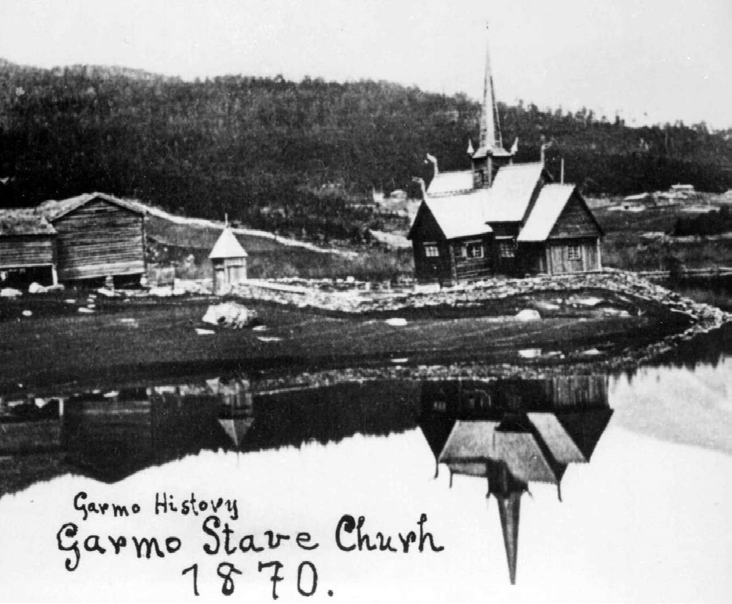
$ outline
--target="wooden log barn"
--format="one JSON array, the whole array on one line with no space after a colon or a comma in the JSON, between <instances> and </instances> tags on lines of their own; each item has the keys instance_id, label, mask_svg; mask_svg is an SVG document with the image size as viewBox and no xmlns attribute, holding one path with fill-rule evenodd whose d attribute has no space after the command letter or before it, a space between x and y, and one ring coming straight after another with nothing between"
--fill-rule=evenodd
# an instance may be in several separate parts
<instances>
[{"instance_id":1,"label":"wooden log barn","mask_svg":"<svg viewBox=\"0 0 732 604\"><path fill-rule=\"evenodd\" d=\"M34 281L53 284L57 283L56 262L55 230L43 216L39 216L33 209L11 209L9 210L0 210L0 288L4 283L28 285Z\"/></svg>"},{"instance_id":2,"label":"wooden log barn","mask_svg":"<svg viewBox=\"0 0 732 604\"><path fill-rule=\"evenodd\" d=\"M109 277L128 280L138 279L145 271L145 212L135 204L103 193L91 193L60 201L50 200L33 209L13 210L0 210L0 271L4 270L13 282L21 284L32 281L48 284Z\"/></svg>"},{"instance_id":3,"label":"wooden log barn","mask_svg":"<svg viewBox=\"0 0 732 604\"><path fill-rule=\"evenodd\" d=\"M601 238L604 232L575 185L555 184L543 161L534 163L512 164L517 142L509 152L504 149L497 117L497 109L488 55L486 59L485 90L481 122L480 145L477 151L469 147L472 170L440 173L436 158L427 156L434 165L434 174L408 235L412 241L417 281L449 285L463 281L481 279L496 275L517 276L540 273L555 274L601 270Z\"/></svg>"}]
</instances>

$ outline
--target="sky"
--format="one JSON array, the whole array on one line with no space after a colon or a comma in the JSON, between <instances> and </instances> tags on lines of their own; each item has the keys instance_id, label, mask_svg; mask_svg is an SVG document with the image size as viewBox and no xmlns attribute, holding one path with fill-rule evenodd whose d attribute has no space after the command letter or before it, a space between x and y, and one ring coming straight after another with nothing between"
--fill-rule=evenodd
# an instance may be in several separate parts
<instances>
[{"instance_id":1,"label":"sky","mask_svg":"<svg viewBox=\"0 0 732 604\"><path fill-rule=\"evenodd\" d=\"M629 126L681 121L689 125L705 121L712 129L732 128L732 1L726 0L458 0L0 0L0 57L19 64L49 67L77 64L118 65L191 79L230 74L283 77L298 80L306 76L342 81L366 79L386 80L446 94L462 92L477 100L482 94L487 20L490 24L490 51L498 100L511 104L520 99L540 106L575 111L583 106L612 120L617 113Z\"/></svg>"}]
</instances>

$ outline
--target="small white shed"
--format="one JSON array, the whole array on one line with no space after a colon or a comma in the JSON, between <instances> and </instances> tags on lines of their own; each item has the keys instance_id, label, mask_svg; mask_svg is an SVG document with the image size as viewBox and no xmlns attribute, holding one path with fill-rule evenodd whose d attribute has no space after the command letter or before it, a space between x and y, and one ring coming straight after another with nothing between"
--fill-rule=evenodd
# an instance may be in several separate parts
<instances>
[{"instance_id":1,"label":"small white shed","mask_svg":"<svg viewBox=\"0 0 732 604\"><path fill-rule=\"evenodd\" d=\"M227 225L224 229L209 255L214 270L213 283L213 290L215 294L220 295L228 292L230 288L247 280L247 259L248 255L236 238L231 230Z\"/></svg>"}]
</instances>

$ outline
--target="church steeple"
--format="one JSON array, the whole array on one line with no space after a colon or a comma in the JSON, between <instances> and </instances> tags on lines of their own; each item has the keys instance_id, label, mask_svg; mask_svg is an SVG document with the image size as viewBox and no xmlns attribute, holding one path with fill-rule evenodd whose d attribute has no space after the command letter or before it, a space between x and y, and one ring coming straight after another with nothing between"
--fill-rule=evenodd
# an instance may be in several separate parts
<instances>
[{"instance_id":1,"label":"church steeple","mask_svg":"<svg viewBox=\"0 0 732 604\"><path fill-rule=\"evenodd\" d=\"M484 85L484 95L481 115L479 149L472 154L474 188L491 188L495 174L500 167L511 162L512 154L504 149L501 132L490 58L489 43L486 38ZM489 27L486 23L486 33Z\"/></svg>"},{"instance_id":2,"label":"church steeple","mask_svg":"<svg viewBox=\"0 0 732 604\"><path fill-rule=\"evenodd\" d=\"M502 139L500 129L493 78L490 57L490 46L488 36L486 34L486 49L484 83L484 93L481 122L480 141L480 147L489 150L496 148L502 148ZM486 23L486 32L489 28L488 23Z\"/></svg>"}]
</instances>

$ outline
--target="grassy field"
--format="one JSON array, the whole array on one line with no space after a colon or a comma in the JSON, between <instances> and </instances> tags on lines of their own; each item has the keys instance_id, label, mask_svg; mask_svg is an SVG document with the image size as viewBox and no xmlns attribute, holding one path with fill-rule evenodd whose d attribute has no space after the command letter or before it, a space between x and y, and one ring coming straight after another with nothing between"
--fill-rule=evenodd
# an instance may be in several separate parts
<instances>
[{"instance_id":1,"label":"grassy field","mask_svg":"<svg viewBox=\"0 0 732 604\"><path fill-rule=\"evenodd\" d=\"M603 243L603 264L608 267L634 271L668 270L672 267L681 265L687 268L703 268L717 266L732 266L732 240L716 238L700 238L693 240L686 238L675 239L671 238L655 241L642 239L643 234L651 232L662 233L671 233L679 216L688 216L675 206L656 210L648 210L636 213L609 211L605 208L595 210L595 214L606 233Z\"/></svg>"},{"instance_id":2,"label":"grassy field","mask_svg":"<svg viewBox=\"0 0 732 604\"><path fill-rule=\"evenodd\" d=\"M115 386L142 380L208 374L216 375L226 371L257 371L288 368L300 370L386 364L395 358L406 358L411 365L475 360L486 363L519 362L518 350L540 348L565 354L566 363L574 352L595 347L607 356L682 329L688 320L653 303L622 303L626 313L612 314L579 309L554 315L548 312L542 321L524 323L511 319L518 309L531 307L538 300L525 297L494 301L462 313L454 308L402 311L398 313L409 321L405 327L392 327L384 321L387 315L354 316L308 309L296 309L253 301L246 304L257 311L266 331L216 329L214 335L197 335L196 327L209 327L200 321L212 300L206 299L98 299L96 314L79 314L75 305L53 297L37 297L0 302L0 393L5 393Z\"/></svg>"},{"instance_id":3,"label":"grassy field","mask_svg":"<svg viewBox=\"0 0 732 604\"><path fill-rule=\"evenodd\" d=\"M357 249L320 252L303 247L287 245L276 240L247 235L237 234L237 238L248 254L248 277L253 278L277 278L298 277L312 279L353 277L357 279L375 281L391 279L413 274L413 259L411 250L389 250L373 246L363 246ZM147 225L149 262L165 266L175 266L178 278L197 279L210 278L213 272L207 256L220 234L221 230L190 224L177 224L152 216Z\"/></svg>"}]
</instances>

